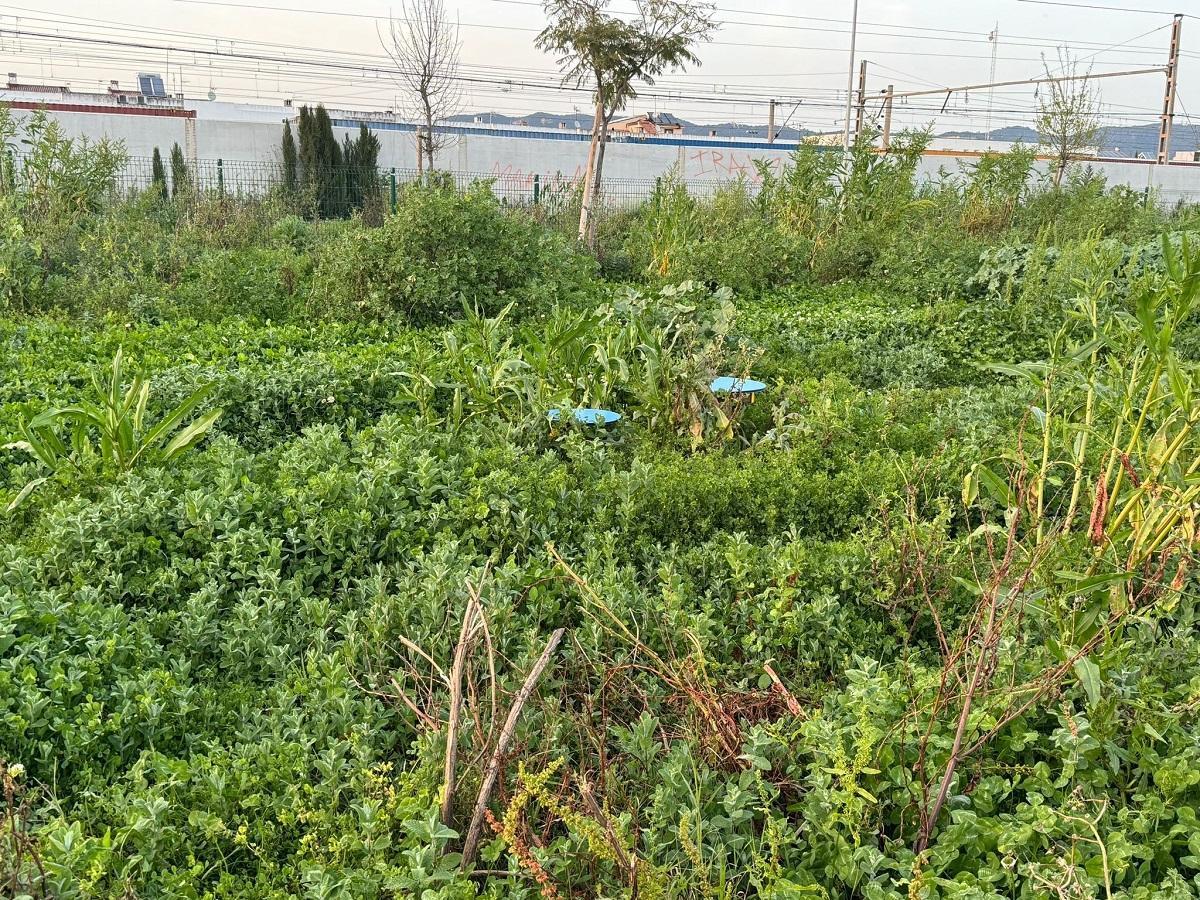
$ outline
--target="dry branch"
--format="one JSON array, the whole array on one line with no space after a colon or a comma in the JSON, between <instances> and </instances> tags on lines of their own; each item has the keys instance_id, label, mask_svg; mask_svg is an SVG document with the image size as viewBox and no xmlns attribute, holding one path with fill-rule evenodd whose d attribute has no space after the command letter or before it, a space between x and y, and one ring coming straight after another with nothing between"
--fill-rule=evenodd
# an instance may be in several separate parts
<instances>
[{"instance_id":1,"label":"dry branch","mask_svg":"<svg viewBox=\"0 0 1200 900\"><path fill-rule=\"evenodd\" d=\"M486 810L496 783L504 756L512 741L521 711L531 695L541 675L565 633L565 629L560 628L553 632L546 646L526 677L513 702L490 759L476 802L464 845L461 864L463 871L470 871L481 835Z\"/></svg>"},{"instance_id":2,"label":"dry branch","mask_svg":"<svg viewBox=\"0 0 1200 900\"><path fill-rule=\"evenodd\" d=\"M782 681L771 665L768 663L763 665L765 672L771 680L776 689L783 698L790 713L795 716L803 716L803 709L795 697Z\"/></svg>"},{"instance_id":3,"label":"dry branch","mask_svg":"<svg viewBox=\"0 0 1200 900\"><path fill-rule=\"evenodd\" d=\"M449 680L450 694L450 703L447 729L443 787L441 802L441 819L444 825L451 827L452 812L456 775L459 722L462 703L462 690L463 672L476 618L480 614L478 593L468 586L469 595L455 652Z\"/></svg>"}]
</instances>

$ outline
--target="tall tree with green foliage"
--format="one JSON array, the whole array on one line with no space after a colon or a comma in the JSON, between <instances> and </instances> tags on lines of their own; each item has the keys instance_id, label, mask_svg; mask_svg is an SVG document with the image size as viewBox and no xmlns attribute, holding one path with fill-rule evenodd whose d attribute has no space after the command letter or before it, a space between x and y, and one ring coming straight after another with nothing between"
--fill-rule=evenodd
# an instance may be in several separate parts
<instances>
[{"instance_id":1,"label":"tall tree with green foliage","mask_svg":"<svg viewBox=\"0 0 1200 900\"><path fill-rule=\"evenodd\" d=\"M285 121L281 145L281 172L284 191L289 195L294 195L299 187L299 168L298 153L295 140L291 129L290 122Z\"/></svg>"},{"instance_id":2,"label":"tall tree with green foliage","mask_svg":"<svg viewBox=\"0 0 1200 900\"><path fill-rule=\"evenodd\" d=\"M351 139L349 135L345 136L342 150L345 178L345 198L348 209L365 209L374 201L378 201L378 157L380 149L379 139L364 124L360 124L360 129L356 138Z\"/></svg>"},{"instance_id":3,"label":"tall tree with green foliage","mask_svg":"<svg viewBox=\"0 0 1200 900\"><path fill-rule=\"evenodd\" d=\"M152 189L160 195L161 199L165 200L169 197L166 172L162 157L159 149L156 145L153 150L152 161Z\"/></svg>"},{"instance_id":4,"label":"tall tree with green foliage","mask_svg":"<svg viewBox=\"0 0 1200 900\"><path fill-rule=\"evenodd\" d=\"M636 0L636 11L629 21L606 12L610 0L545 0L545 10L549 23L534 42L538 48L558 55L565 82L593 88L595 112L584 182L578 238L591 246L595 236L594 207L598 200L609 125L615 113L638 96L634 81L650 85L661 73L700 62L692 48L699 42L708 40L715 27L712 4L685 0Z\"/></svg>"},{"instance_id":5,"label":"tall tree with green foliage","mask_svg":"<svg viewBox=\"0 0 1200 900\"><path fill-rule=\"evenodd\" d=\"M1052 72L1060 72L1059 79L1041 86L1039 97L1036 124L1042 148L1053 158L1053 183L1058 186L1072 161L1092 154L1101 131L1098 98L1089 81L1090 72L1080 72L1078 60L1065 50L1059 50L1059 66L1054 69L1043 59L1047 78L1055 77Z\"/></svg>"},{"instance_id":6,"label":"tall tree with green foliage","mask_svg":"<svg viewBox=\"0 0 1200 900\"><path fill-rule=\"evenodd\" d=\"M171 197L178 197L182 194L186 194L191 189L191 175L182 151L178 143L173 143L170 157L171 177Z\"/></svg>"},{"instance_id":7,"label":"tall tree with green foliage","mask_svg":"<svg viewBox=\"0 0 1200 900\"><path fill-rule=\"evenodd\" d=\"M299 127L300 137L299 156L301 185L314 202L316 215L321 218L332 218L344 213L344 181L342 149L333 134L331 119L323 105L319 104L314 110L306 106L301 108Z\"/></svg>"}]
</instances>

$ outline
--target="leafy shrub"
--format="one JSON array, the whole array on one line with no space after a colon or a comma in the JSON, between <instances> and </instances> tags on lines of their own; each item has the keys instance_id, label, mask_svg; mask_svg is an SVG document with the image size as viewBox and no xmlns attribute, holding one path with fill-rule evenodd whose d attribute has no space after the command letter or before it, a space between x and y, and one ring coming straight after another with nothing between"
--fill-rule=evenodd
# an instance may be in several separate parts
<instances>
[{"instance_id":1,"label":"leafy shrub","mask_svg":"<svg viewBox=\"0 0 1200 900\"><path fill-rule=\"evenodd\" d=\"M16 313L28 312L46 307L46 279L41 257L41 246L26 231L21 218L11 207L11 200L0 194L0 309Z\"/></svg>"},{"instance_id":2,"label":"leafy shrub","mask_svg":"<svg viewBox=\"0 0 1200 900\"><path fill-rule=\"evenodd\" d=\"M172 301L183 317L215 320L231 314L235 314L267 320L286 321L297 318L304 308L311 277L311 259L290 249L246 248L235 252L211 250L203 252L181 272L179 283L170 294Z\"/></svg>"},{"instance_id":3,"label":"leafy shrub","mask_svg":"<svg viewBox=\"0 0 1200 900\"><path fill-rule=\"evenodd\" d=\"M635 266L655 281L676 282L691 280L724 286L741 293L755 293L790 281L802 272L810 251L807 241L775 228L753 196L745 179L718 187L710 197L692 199L675 173L659 180L649 201L643 206L626 239L626 249Z\"/></svg>"},{"instance_id":4,"label":"leafy shrub","mask_svg":"<svg viewBox=\"0 0 1200 900\"><path fill-rule=\"evenodd\" d=\"M420 324L451 319L466 305L492 315L514 300L530 309L550 298L566 299L582 289L591 266L561 238L543 230L522 215L504 212L487 184L477 184L461 194L451 186L436 184L407 187L394 213L378 229L352 228L322 249L316 269L310 308L317 315L335 314L378 318L398 315Z\"/></svg>"}]
</instances>

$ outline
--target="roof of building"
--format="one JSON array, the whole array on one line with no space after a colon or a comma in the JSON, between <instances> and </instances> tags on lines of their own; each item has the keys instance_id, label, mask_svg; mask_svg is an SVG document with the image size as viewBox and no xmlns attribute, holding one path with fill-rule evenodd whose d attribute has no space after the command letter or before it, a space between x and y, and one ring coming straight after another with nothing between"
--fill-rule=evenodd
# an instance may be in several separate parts
<instances>
[{"instance_id":1,"label":"roof of building","mask_svg":"<svg viewBox=\"0 0 1200 900\"><path fill-rule=\"evenodd\" d=\"M656 126L672 128L682 128L683 124L677 117L668 113L652 113L648 112L620 118L614 121L612 125L642 122L648 122Z\"/></svg>"},{"instance_id":2,"label":"roof of building","mask_svg":"<svg viewBox=\"0 0 1200 900\"><path fill-rule=\"evenodd\" d=\"M23 83L16 80L15 73L10 73L6 86L6 90L41 92L68 92L68 87L64 85L53 85L30 83Z\"/></svg>"}]
</instances>

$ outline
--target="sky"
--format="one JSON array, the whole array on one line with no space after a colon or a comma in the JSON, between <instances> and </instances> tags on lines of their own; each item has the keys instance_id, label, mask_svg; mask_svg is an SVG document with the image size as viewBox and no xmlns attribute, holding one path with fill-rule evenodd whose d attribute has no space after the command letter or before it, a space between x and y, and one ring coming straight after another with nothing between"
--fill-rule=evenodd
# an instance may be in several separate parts
<instances>
[{"instance_id":1,"label":"sky","mask_svg":"<svg viewBox=\"0 0 1200 900\"><path fill-rule=\"evenodd\" d=\"M337 4L295 0L18 0L16 6L0 0L0 56L21 81L69 84L77 90L95 89L113 79L131 83L138 71L163 73L170 91L237 102L320 102L344 108L399 109L403 106L379 38L397 5L367 0ZM857 58L867 60L868 118L879 115L879 95L889 83L899 92L989 82L995 48L995 80L1028 79L1058 68L1060 47L1067 47L1092 74L1165 65L1173 10L1185 13L1179 83L1178 122L1200 121L1200 49L1200 9L1200 0L1070 0L1112 10L1018 0L859 0ZM699 50L701 65L662 77L633 104L634 110L668 112L699 122L764 122L769 97L779 98L777 121L822 132L842 128L849 67L851 1L718 0L714 15L721 26ZM558 90L557 62L532 45L546 18L539 0L444 0L460 25L463 111L587 113L588 94ZM1020 86L895 101L894 128L933 124L938 131L1033 124L1040 87ZM1157 73L1095 81L1106 125L1153 123L1160 113L1165 77ZM612 0L617 14L632 10L632 0Z\"/></svg>"}]
</instances>

